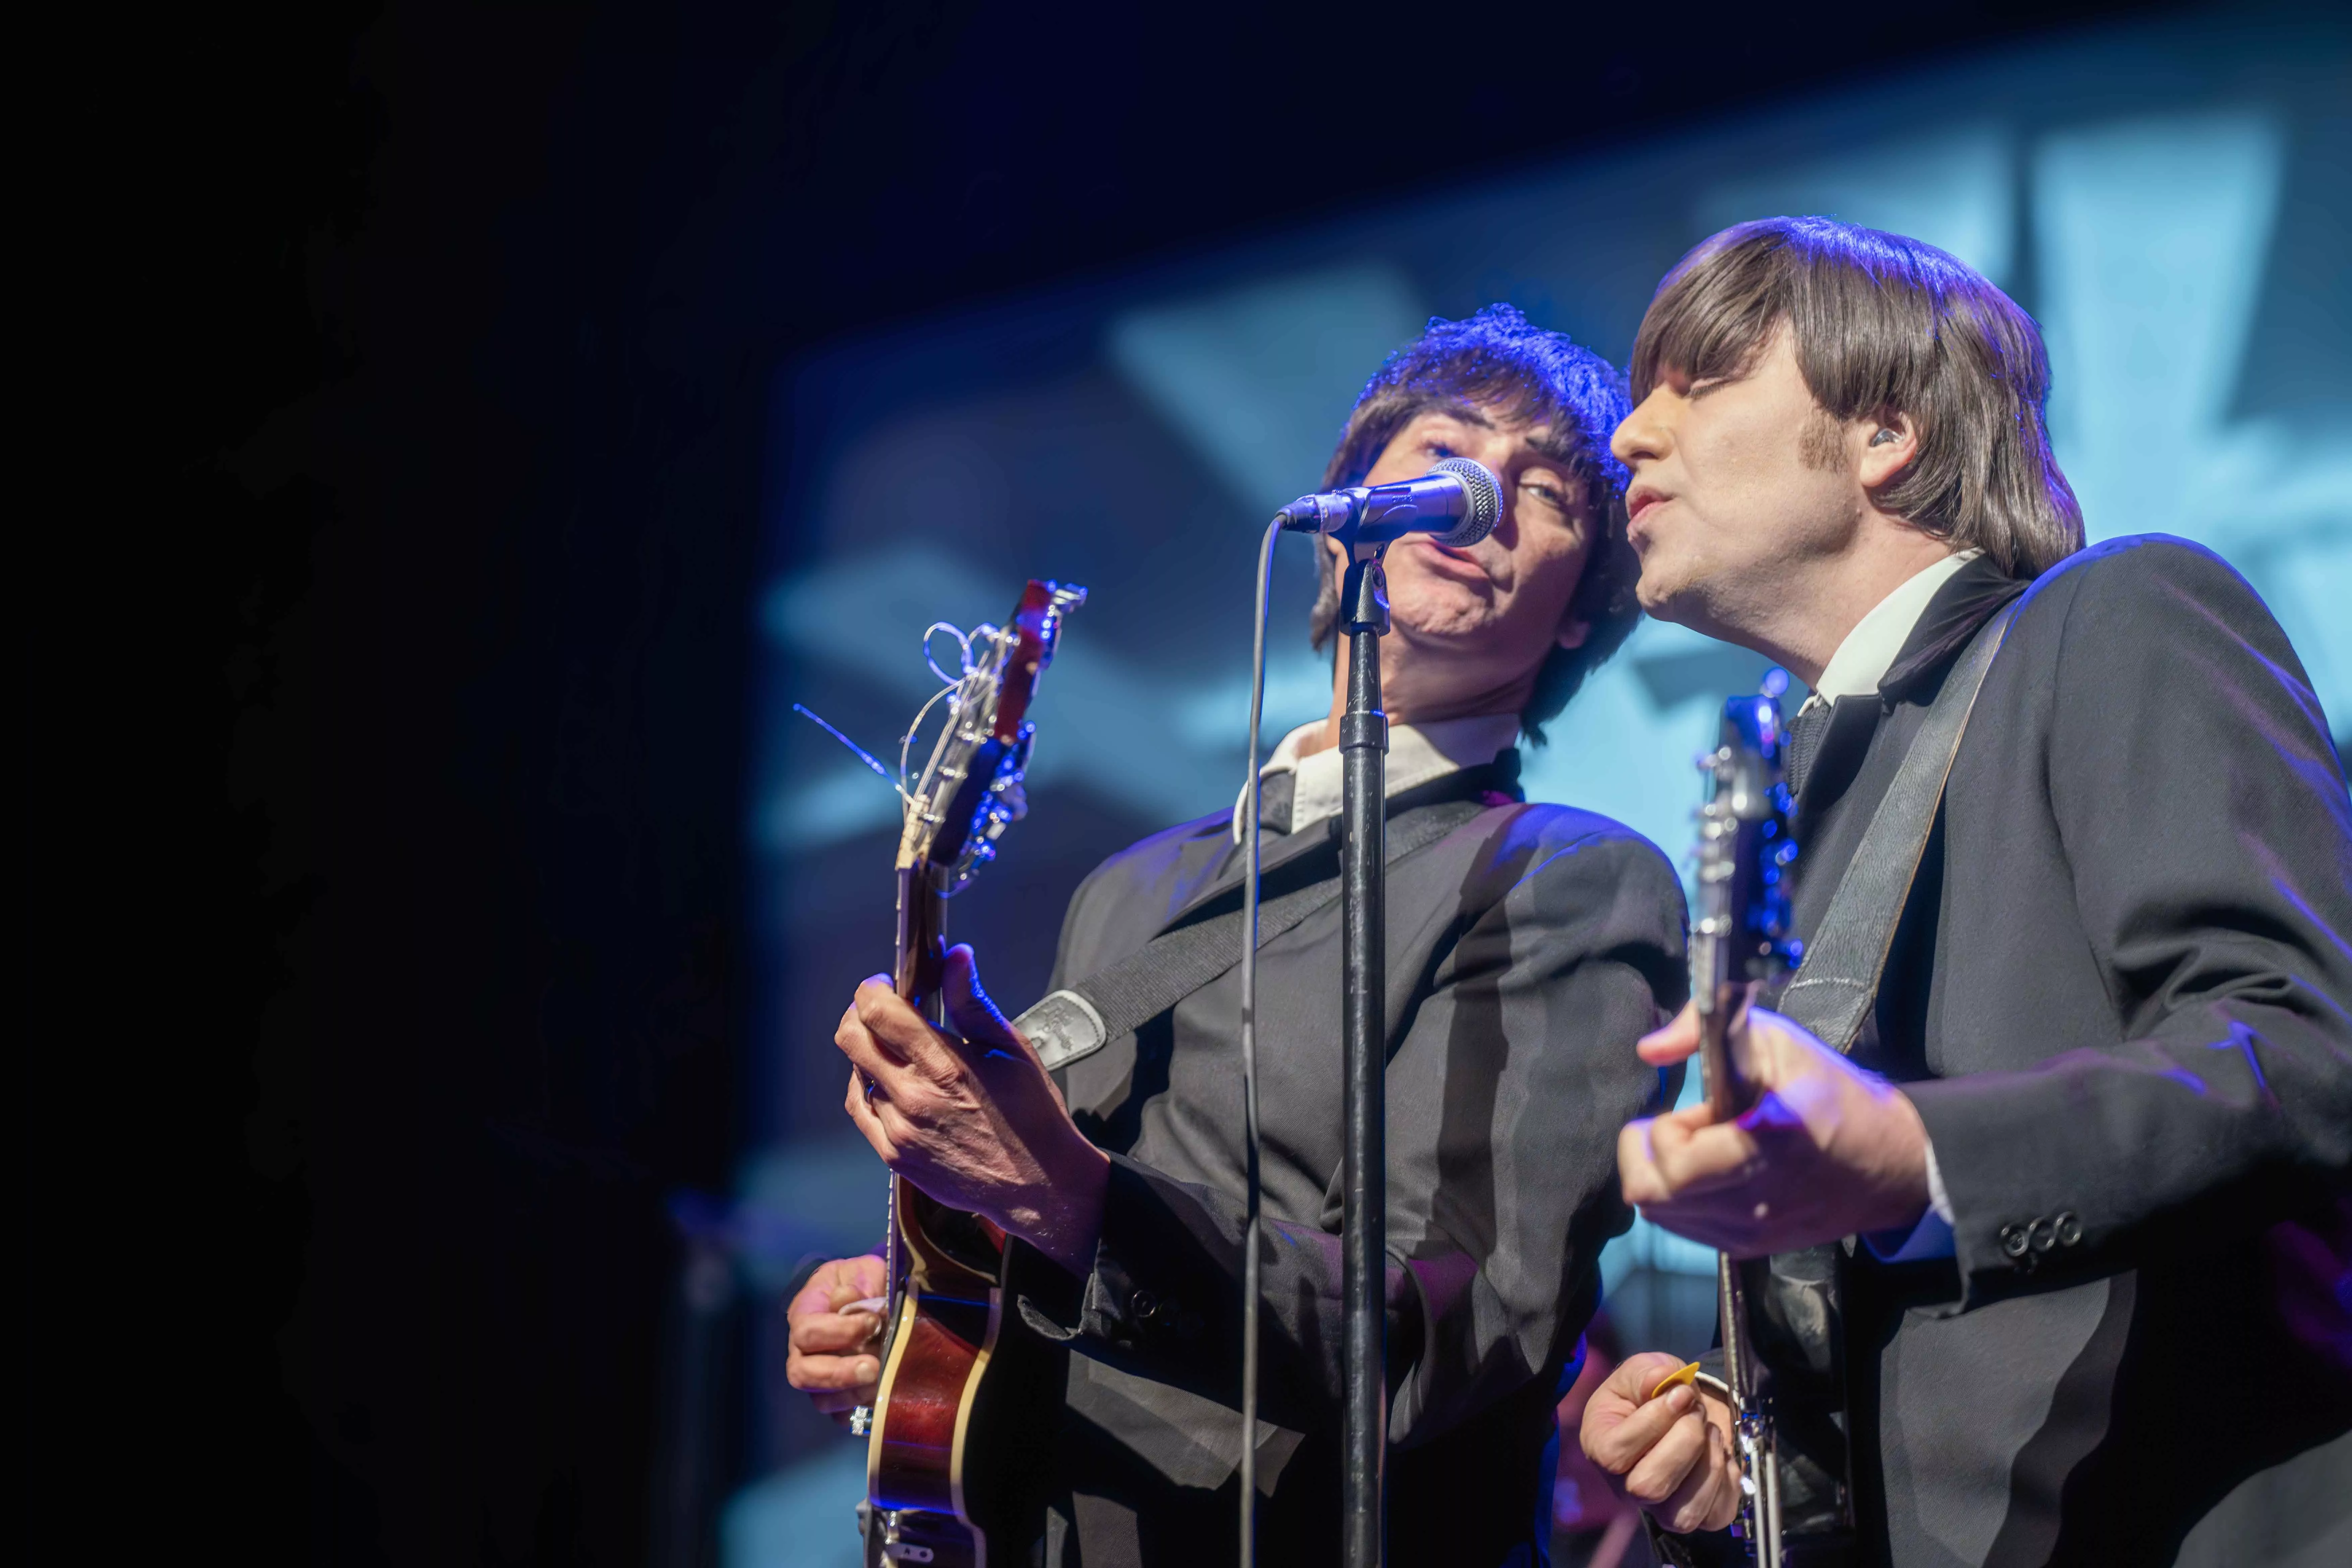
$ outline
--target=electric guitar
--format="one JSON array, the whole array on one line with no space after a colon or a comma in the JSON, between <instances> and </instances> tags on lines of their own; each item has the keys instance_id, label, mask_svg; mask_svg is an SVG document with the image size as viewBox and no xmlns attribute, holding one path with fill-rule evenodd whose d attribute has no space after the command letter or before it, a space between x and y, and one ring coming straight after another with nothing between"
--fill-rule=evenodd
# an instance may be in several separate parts
<instances>
[{"instance_id":1,"label":"electric guitar","mask_svg":"<svg viewBox=\"0 0 2352 1568\"><path fill-rule=\"evenodd\" d=\"M1742 1479L1738 1531L1749 1559L1763 1568L1828 1568L1849 1562L1853 1536L1843 1368L1839 1352L1840 1256L1832 1247L1746 1261L1717 1254L1720 1335ZM1717 748L1698 760L1710 785L1699 818L1699 919L1692 928L1692 988L1701 1024L1701 1064L1707 1103L1719 1119L1735 1118L1755 1104L1759 1091L1738 1073L1727 1042L1729 1026L1758 988L1795 968L1803 950L1792 934L1786 874L1798 853L1789 825L1794 806L1781 772L1782 721L1773 694L1728 699Z\"/></svg>"},{"instance_id":2,"label":"electric guitar","mask_svg":"<svg viewBox=\"0 0 2352 1568\"><path fill-rule=\"evenodd\" d=\"M937 1205L905 1179L893 1177L886 1257L890 1295L877 1404L853 1413L852 1430L868 1436L867 1500L862 1509L867 1568L903 1563L978 1568L1019 1562L1043 1522L1042 1435L1062 1398L1060 1351L1003 1314L1007 1237L988 1219ZM906 794L898 856L895 990L930 1022L945 1025L940 984L944 952L944 904L993 858L1004 827L1025 814L1024 781L1035 731L1026 716L1039 678L1052 658L1063 617L1085 601L1085 589L1031 580L1007 626L978 628L967 641L962 671L942 695L950 710L923 771Z\"/></svg>"}]
</instances>

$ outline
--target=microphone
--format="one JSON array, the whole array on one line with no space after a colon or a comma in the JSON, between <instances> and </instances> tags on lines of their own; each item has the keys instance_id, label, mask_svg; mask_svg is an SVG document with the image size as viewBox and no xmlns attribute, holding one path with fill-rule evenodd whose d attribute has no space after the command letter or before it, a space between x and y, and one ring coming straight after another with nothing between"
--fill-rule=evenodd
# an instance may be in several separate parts
<instances>
[{"instance_id":1,"label":"microphone","mask_svg":"<svg viewBox=\"0 0 2352 1568\"><path fill-rule=\"evenodd\" d=\"M1314 532L1333 537L1344 545L1386 544L1414 530L1432 532L1435 543L1460 548L1486 538L1500 519L1501 499L1497 479L1485 466L1468 458L1448 458L1421 478L1373 487L1357 487L1304 496L1282 509L1276 518L1285 531Z\"/></svg>"}]
</instances>

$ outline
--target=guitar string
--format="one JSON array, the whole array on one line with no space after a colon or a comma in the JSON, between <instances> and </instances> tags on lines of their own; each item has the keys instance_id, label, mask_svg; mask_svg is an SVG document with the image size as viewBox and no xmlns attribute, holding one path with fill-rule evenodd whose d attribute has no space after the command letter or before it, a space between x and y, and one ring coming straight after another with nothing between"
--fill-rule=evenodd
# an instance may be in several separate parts
<instances>
[{"instance_id":1,"label":"guitar string","mask_svg":"<svg viewBox=\"0 0 2352 1568\"><path fill-rule=\"evenodd\" d=\"M949 700L948 719L920 781L928 786L932 779L932 769L942 755L957 718L965 711L970 700L1000 679L1003 658L1011 638L1008 630L982 622L966 633L945 621L933 623L923 633L921 647L926 665L945 684L921 707L901 739L899 775L901 796L913 804L905 784L911 749L929 711L943 697ZM931 635L943 630L961 643L963 674L951 678L939 668L929 652ZM985 645L978 663L973 661L970 647L976 642Z\"/></svg>"},{"instance_id":2,"label":"guitar string","mask_svg":"<svg viewBox=\"0 0 2352 1568\"><path fill-rule=\"evenodd\" d=\"M929 710L943 699L950 700L947 728L934 745L931 762L936 763L939 753L952 728L954 719L961 708L960 682L945 686L923 704L901 738L899 763L900 786L910 808L914 804L912 795L906 791L904 782L907 776L911 748ZM927 764L922 782L927 784L930 782L930 765Z\"/></svg>"},{"instance_id":3,"label":"guitar string","mask_svg":"<svg viewBox=\"0 0 2352 1568\"><path fill-rule=\"evenodd\" d=\"M926 627L919 645L927 665L943 687L923 705L901 739L900 763L896 779L882 763L826 720L798 700L792 703L792 710L817 725L892 788L905 804L911 799L905 782L910 745L929 710L943 696L948 696L975 673L971 647L975 640L993 639L1000 629L984 622L967 632L949 622L938 621ZM929 651L930 637L942 630L959 643L961 675L950 675L940 669Z\"/></svg>"},{"instance_id":4,"label":"guitar string","mask_svg":"<svg viewBox=\"0 0 2352 1568\"><path fill-rule=\"evenodd\" d=\"M894 780L883 763L851 740L842 731L802 703L796 701L792 704L793 710L810 720L839 742L897 792L903 802L908 798L902 784Z\"/></svg>"},{"instance_id":5,"label":"guitar string","mask_svg":"<svg viewBox=\"0 0 2352 1568\"><path fill-rule=\"evenodd\" d=\"M926 663L935 676L945 685L954 685L972 673L971 642L973 638L992 633L996 629L982 623L968 634L949 622L938 620L926 628L922 637L922 647ZM952 676L940 669L929 650L930 640L933 635L943 630L960 644L960 673Z\"/></svg>"}]
</instances>

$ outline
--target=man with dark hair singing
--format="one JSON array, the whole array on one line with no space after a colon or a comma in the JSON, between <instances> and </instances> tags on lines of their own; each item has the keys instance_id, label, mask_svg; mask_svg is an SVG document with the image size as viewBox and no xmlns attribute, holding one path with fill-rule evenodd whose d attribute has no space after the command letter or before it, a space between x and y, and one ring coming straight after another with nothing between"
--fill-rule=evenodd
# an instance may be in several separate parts
<instances>
[{"instance_id":1,"label":"man with dark hair singing","mask_svg":"<svg viewBox=\"0 0 2352 1568\"><path fill-rule=\"evenodd\" d=\"M1857 1562L1898 1564L2340 1564L2352 1557L2352 807L2322 713L2291 646L2251 588L2214 555L2179 540L2138 536L2084 549L2081 516L2043 433L2048 368L2035 323L1988 281L1933 247L1822 218L1747 223L1704 242L1664 279L1636 340L1632 413L1612 444L1632 470L1630 531L1650 612L1765 652L1812 686L1785 751L1796 808L1795 926L1808 941L1874 902L1890 935L1834 1046L1762 1005L1732 1020L1732 1059L1763 1098L1736 1121L1694 1108L1631 1123L1619 1145L1624 1194L1661 1225L1744 1258L1843 1243L1844 1319L1826 1326L1844 1361ZM1738 1482L1722 1404L1687 1385L1659 1391L1672 1357L1629 1357L1587 1406L1582 1445L1677 1533L1730 1522ZM1699 1040L1692 1011L1641 1044L1647 1063L1680 1062ZM1820 944L1770 1004L1794 1011L1822 952Z\"/></svg>"},{"instance_id":2,"label":"man with dark hair singing","mask_svg":"<svg viewBox=\"0 0 2352 1568\"><path fill-rule=\"evenodd\" d=\"M1465 321L1436 323L1373 377L1344 430L1327 486L1412 479L1450 455L1475 458L1500 478L1505 507L1492 536L1463 550L1412 536L1386 557L1394 632L1381 643L1391 860L1387 889L1389 1500L1394 1561L1471 1565L1539 1563L1549 1543L1555 1405L1598 1297L1600 1248L1630 1223L1612 1166L1617 1129L1654 1101L1662 1079L1632 1047L1684 994L1684 900L1669 862L1628 829L1582 811L1522 803L1515 738L1538 739L1588 671L1620 646L1638 615L1622 507L1622 471L1605 446L1627 405L1618 374L1568 341L1496 306ZM1237 974L1232 970L1055 1078L980 992L969 950L955 950L945 980L954 1035L932 1032L877 978L860 988L836 1038L854 1067L848 1112L885 1160L937 1200L989 1216L1017 1239L1006 1310L1073 1351L1055 1458L1043 1561L1055 1566L1229 1562L1236 1552L1244 1169ZM1257 989L1264 1209L1259 1561L1292 1564L1334 1562L1339 1539L1341 913L1336 899L1262 945ZM1168 829L1110 858L1079 887L1064 922L1055 987L1101 973L1170 928L1237 904L1244 861L1238 809ZM1265 896L1338 882L1342 659L1330 716L1286 736L1263 772ZM872 1395L874 1318L844 1308L882 1291L880 1260L827 1264L792 1306L792 1381L836 1413ZM1452 824L1400 849L1412 824ZM1333 590L1314 628L1330 636Z\"/></svg>"}]
</instances>

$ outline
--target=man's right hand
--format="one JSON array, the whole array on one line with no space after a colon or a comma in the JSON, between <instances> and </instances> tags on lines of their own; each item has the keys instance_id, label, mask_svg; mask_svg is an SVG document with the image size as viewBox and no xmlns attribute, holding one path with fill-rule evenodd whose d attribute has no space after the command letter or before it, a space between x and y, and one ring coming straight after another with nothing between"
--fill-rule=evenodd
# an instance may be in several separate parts
<instances>
[{"instance_id":1,"label":"man's right hand","mask_svg":"<svg viewBox=\"0 0 2352 1568\"><path fill-rule=\"evenodd\" d=\"M828 1262L819 1267L802 1291L787 1305L790 1346L786 1371L791 1386L811 1394L815 1406L846 1427L852 1407L875 1403L878 1385L881 1315L870 1310L845 1311L852 1304L885 1296L887 1287L883 1258L870 1255Z\"/></svg>"},{"instance_id":2,"label":"man's right hand","mask_svg":"<svg viewBox=\"0 0 2352 1568\"><path fill-rule=\"evenodd\" d=\"M1587 1458L1622 1480L1626 1490L1665 1529L1679 1533L1727 1527L1738 1512L1738 1483L1729 1409L1685 1383L1652 1400L1649 1393L1684 1363L1676 1357L1659 1352L1643 1352L1623 1361L1587 1401L1579 1436Z\"/></svg>"}]
</instances>

